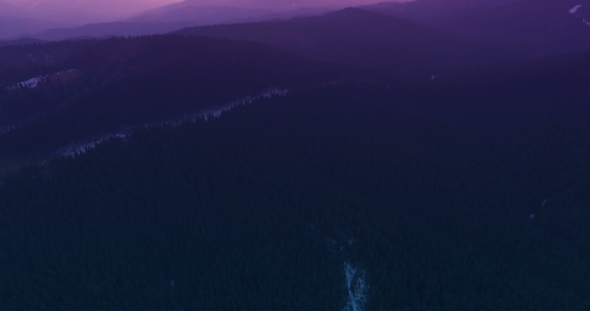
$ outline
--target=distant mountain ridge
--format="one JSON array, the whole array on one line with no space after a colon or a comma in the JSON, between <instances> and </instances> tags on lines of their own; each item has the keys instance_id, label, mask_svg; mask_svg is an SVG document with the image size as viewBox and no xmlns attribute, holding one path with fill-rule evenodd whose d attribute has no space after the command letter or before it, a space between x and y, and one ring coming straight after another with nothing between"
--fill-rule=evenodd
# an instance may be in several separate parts
<instances>
[{"instance_id":1,"label":"distant mountain ridge","mask_svg":"<svg viewBox=\"0 0 590 311\"><path fill-rule=\"evenodd\" d=\"M206 25L240 23L267 20L283 20L300 16L311 16L326 12L325 10L313 8L303 8L281 12L266 10L248 9L240 7L219 5L203 6L190 1L186 1L151 10L131 18L115 22L95 23L72 27L60 27L50 24L44 24L37 27L30 27L26 31L21 28L8 32L3 36L2 30L10 27L0 27L0 38L12 39L26 37L42 40L57 40L87 38L103 38L115 36L136 36L152 34L161 34L178 30L185 28ZM22 21L22 25L35 25L35 23ZM26 36L14 37L25 32ZM4 23L0 19L0 26Z\"/></svg>"},{"instance_id":2,"label":"distant mountain ridge","mask_svg":"<svg viewBox=\"0 0 590 311\"><path fill-rule=\"evenodd\" d=\"M105 38L117 36L137 36L155 34L162 34L166 33L187 27L195 26L195 23L186 22L113 22L107 23L89 24L76 27L66 28L56 28L43 31L29 37L40 40L55 41L69 39L98 38Z\"/></svg>"}]
</instances>

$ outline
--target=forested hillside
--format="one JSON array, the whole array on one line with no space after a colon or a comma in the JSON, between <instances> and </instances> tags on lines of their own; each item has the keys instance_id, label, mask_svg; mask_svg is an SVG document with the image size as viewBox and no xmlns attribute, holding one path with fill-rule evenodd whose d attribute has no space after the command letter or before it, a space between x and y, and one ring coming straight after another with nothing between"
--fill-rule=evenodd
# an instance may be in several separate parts
<instances>
[{"instance_id":1,"label":"forested hillside","mask_svg":"<svg viewBox=\"0 0 590 311\"><path fill-rule=\"evenodd\" d=\"M585 310L590 307L589 281L590 233L586 224L590 221L588 125L584 92L563 92L560 102L543 92L533 97L530 90L497 85L465 92L462 86L433 87L430 92L407 86L355 82L292 92L285 97L258 100L251 105L238 107L216 118L137 131L125 140L113 139L77 157L57 159L6 178L0 187L0 276L0 301L4 310L105 309L180 310L344 310L350 303L345 271L349 273L361 299L352 301L365 310Z\"/></svg>"},{"instance_id":2,"label":"forested hillside","mask_svg":"<svg viewBox=\"0 0 590 311\"><path fill-rule=\"evenodd\" d=\"M590 310L590 87L590 55L588 51L525 62L502 50L466 42L414 22L356 9L348 9L320 16L284 21L192 28L170 35L53 42L27 41L0 47L0 311L45 310L136 310L403 311Z\"/></svg>"},{"instance_id":3,"label":"forested hillside","mask_svg":"<svg viewBox=\"0 0 590 311\"><path fill-rule=\"evenodd\" d=\"M0 48L0 134L0 155L16 158L47 153L73 142L82 141L129 126L171 119L216 107L247 96L254 96L269 89L307 86L350 77L357 71L345 67L308 61L281 51L255 43L230 41L202 37L152 36L145 37L98 40L68 41L31 45L12 46ZM77 72L75 76L65 76L64 72Z\"/></svg>"}]
</instances>

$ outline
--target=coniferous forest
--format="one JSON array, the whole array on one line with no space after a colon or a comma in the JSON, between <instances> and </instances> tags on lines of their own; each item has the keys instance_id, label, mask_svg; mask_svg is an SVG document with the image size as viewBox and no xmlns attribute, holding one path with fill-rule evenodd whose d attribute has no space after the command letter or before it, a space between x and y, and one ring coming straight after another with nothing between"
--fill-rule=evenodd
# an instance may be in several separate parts
<instances>
[{"instance_id":1,"label":"coniferous forest","mask_svg":"<svg viewBox=\"0 0 590 311\"><path fill-rule=\"evenodd\" d=\"M196 36L162 35L131 38L67 41L0 47L0 310L294 310L406 311L507 310L590 310L590 97L588 52L500 66L465 65L441 79L403 79L395 69L315 59L261 43Z\"/></svg>"}]
</instances>

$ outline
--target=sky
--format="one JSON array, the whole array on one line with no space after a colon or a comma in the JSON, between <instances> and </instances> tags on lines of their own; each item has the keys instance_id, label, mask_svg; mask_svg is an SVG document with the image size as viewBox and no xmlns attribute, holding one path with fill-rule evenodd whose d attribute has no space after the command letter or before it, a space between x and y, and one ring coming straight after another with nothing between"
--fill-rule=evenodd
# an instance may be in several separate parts
<instances>
[{"instance_id":1,"label":"sky","mask_svg":"<svg viewBox=\"0 0 590 311\"><path fill-rule=\"evenodd\" d=\"M2 2L25 8L40 18L65 21L73 20L76 23L115 20L133 15L149 9L181 1L177 0L0 0ZM341 7L374 3L381 1L379 0L188 0L199 4L210 5L231 5L255 8L282 9L293 7Z\"/></svg>"}]
</instances>

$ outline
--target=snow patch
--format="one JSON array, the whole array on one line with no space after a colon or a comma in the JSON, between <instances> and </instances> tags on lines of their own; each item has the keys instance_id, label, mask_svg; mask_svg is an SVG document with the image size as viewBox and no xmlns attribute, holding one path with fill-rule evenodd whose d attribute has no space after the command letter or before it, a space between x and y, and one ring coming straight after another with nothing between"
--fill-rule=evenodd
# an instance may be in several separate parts
<instances>
[{"instance_id":1,"label":"snow patch","mask_svg":"<svg viewBox=\"0 0 590 311\"><path fill-rule=\"evenodd\" d=\"M369 287L366 281L366 271L358 267L353 266L349 260L344 260L344 270L346 294L345 300L346 304L343 311L363 311L367 302ZM325 238L332 255L336 256L338 251L347 257L343 246L338 244L335 240L327 236ZM354 239L347 239L346 243L349 246L356 242Z\"/></svg>"},{"instance_id":2,"label":"snow patch","mask_svg":"<svg viewBox=\"0 0 590 311\"><path fill-rule=\"evenodd\" d=\"M34 88L38 85L40 78L33 78L26 81L20 83L21 86L26 87Z\"/></svg>"},{"instance_id":3,"label":"snow patch","mask_svg":"<svg viewBox=\"0 0 590 311\"><path fill-rule=\"evenodd\" d=\"M572 14L576 13L579 8L582 7L582 4L578 5L577 5L573 7L573 8L569 10L569 13Z\"/></svg>"},{"instance_id":4,"label":"snow patch","mask_svg":"<svg viewBox=\"0 0 590 311\"><path fill-rule=\"evenodd\" d=\"M53 77L69 73L76 72L79 70L75 69L70 69L68 70L62 71L55 73L52 75L45 75L32 78L26 81L17 83L15 85L5 88L8 90L15 90L21 88L36 88L38 85L40 81L46 80L52 77Z\"/></svg>"},{"instance_id":5,"label":"snow patch","mask_svg":"<svg viewBox=\"0 0 590 311\"><path fill-rule=\"evenodd\" d=\"M251 104L255 101L262 99L266 99L271 98L276 96L281 97L285 96L291 91L287 89L270 89L256 96L248 96L239 100L231 102L226 106L211 110L203 111L199 113L194 115L188 119L202 118L206 120L206 122L210 118L219 118L223 112L227 112L238 106L241 106ZM181 120L181 122L188 120Z\"/></svg>"},{"instance_id":6,"label":"snow patch","mask_svg":"<svg viewBox=\"0 0 590 311\"><path fill-rule=\"evenodd\" d=\"M367 299L369 287L366 283L365 275L366 275L365 271L357 267L352 266L350 262L344 262L344 269L347 292L348 296L347 303L343 311L361 311L364 309Z\"/></svg>"},{"instance_id":7,"label":"snow patch","mask_svg":"<svg viewBox=\"0 0 590 311\"><path fill-rule=\"evenodd\" d=\"M40 80L44 78L45 77L42 76L38 77L32 78L26 81L17 83L14 85L6 88L6 89L11 90L15 90L21 88L36 88L38 85L40 81Z\"/></svg>"},{"instance_id":8,"label":"snow patch","mask_svg":"<svg viewBox=\"0 0 590 311\"><path fill-rule=\"evenodd\" d=\"M59 150L58 154L68 157L73 157L79 154L82 154L94 148L100 144L110 139L115 138L126 140L129 134L127 133L117 133L113 134L109 134L95 140L81 144L68 146Z\"/></svg>"}]
</instances>

